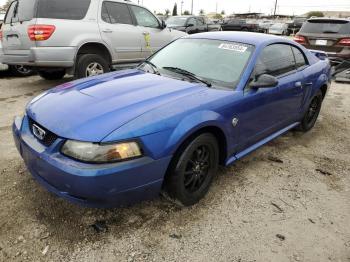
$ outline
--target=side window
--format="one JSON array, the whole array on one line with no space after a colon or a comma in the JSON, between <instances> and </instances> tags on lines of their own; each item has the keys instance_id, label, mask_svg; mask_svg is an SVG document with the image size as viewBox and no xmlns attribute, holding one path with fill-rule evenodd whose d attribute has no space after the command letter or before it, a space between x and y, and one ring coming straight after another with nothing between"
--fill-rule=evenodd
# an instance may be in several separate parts
<instances>
[{"instance_id":1,"label":"side window","mask_svg":"<svg viewBox=\"0 0 350 262\"><path fill-rule=\"evenodd\" d=\"M102 8L102 12L101 17L102 15L102 20L108 23L115 24L133 24L132 18L130 14L128 6L126 4L113 2L103 2Z\"/></svg>"},{"instance_id":2,"label":"side window","mask_svg":"<svg viewBox=\"0 0 350 262\"><path fill-rule=\"evenodd\" d=\"M204 21L203 18L197 18L197 25L201 26L204 25Z\"/></svg>"},{"instance_id":3,"label":"side window","mask_svg":"<svg viewBox=\"0 0 350 262\"><path fill-rule=\"evenodd\" d=\"M292 47L293 52L295 57L296 67L299 68L306 66L308 63L305 58L304 54L299 49L295 47Z\"/></svg>"},{"instance_id":4,"label":"side window","mask_svg":"<svg viewBox=\"0 0 350 262\"><path fill-rule=\"evenodd\" d=\"M37 4L36 17L39 18L63 19L72 20L82 20L86 15L90 6L91 0L73 0L75 1L69 0L36 0ZM26 0L28 2L34 2L30 1ZM30 3L26 3L27 6Z\"/></svg>"},{"instance_id":5,"label":"side window","mask_svg":"<svg viewBox=\"0 0 350 262\"><path fill-rule=\"evenodd\" d=\"M16 1L14 1L10 6L7 12L4 22L6 24L10 24L12 19L13 17L14 19L15 11L17 8L18 2Z\"/></svg>"},{"instance_id":6,"label":"side window","mask_svg":"<svg viewBox=\"0 0 350 262\"><path fill-rule=\"evenodd\" d=\"M274 45L267 46L262 52L260 56L259 61L257 64L256 69L259 73L266 73L277 77L281 75L295 70L295 62L294 57L291 46L286 44L272 44Z\"/></svg>"},{"instance_id":7,"label":"side window","mask_svg":"<svg viewBox=\"0 0 350 262\"><path fill-rule=\"evenodd\" d=\"M159 28L160 27L158 19L151 13L147 10L143 8L136 6L131 5L131 8L133 12L137 22L139 26L155 28Z\"/></svg>"},{"instance_id":8,"label":"side window","mask_svg":"<svg viewBox=\"0 0 350 262\"><path fill-rule=\"evenodd\" d=\"M192 24L195 26L197 25L197 22L195 18L189 18L187 22L187 25Z\"/></svg>"}]
</instances>

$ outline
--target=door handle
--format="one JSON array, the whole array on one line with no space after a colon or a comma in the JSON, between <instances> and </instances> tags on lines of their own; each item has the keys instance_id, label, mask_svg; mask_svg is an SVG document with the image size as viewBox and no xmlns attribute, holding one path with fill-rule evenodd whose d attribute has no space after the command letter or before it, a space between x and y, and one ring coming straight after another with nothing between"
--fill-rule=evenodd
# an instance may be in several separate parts
<instances>
[{"instance_id":1,"label":"door handle","mask_svg":"<svg viewBox=\"0 0 350 262\"><path fill-rule=\"evenodd\" d=\"M107 33L111 33L114 31L110 29L105 29L103 30L102 31L102 32Z\"/></svg>"},{"instance_id":2,"label":"door handle","mask_svg":"<svg viewBox=\"0 0 350 262\"><path fill-rule=\"evenodd\" d=\"M314 85L313 84L312 82L309 82L304 84L305 87L310 86Z\"/></svg>"}]
</instances>

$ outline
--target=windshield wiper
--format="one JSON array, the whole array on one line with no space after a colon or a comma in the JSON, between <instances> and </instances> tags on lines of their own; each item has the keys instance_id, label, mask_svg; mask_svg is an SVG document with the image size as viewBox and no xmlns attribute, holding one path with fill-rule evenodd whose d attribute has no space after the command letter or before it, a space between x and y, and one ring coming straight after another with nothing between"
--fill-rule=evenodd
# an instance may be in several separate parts
<instances>
[{"instance_id":1,"label":"windshield wiper","mask_svg":"<svg viewBox=\"0 0 350 262\"><path fill-rule=\"evenodd\" d=\"M187 71L187 70L176 67L163 67L163 69L164 69L187 76L188 77L199 82L203 83L209 87L213 86L212 85L211 83L198 76L191 72Z\"/></svg>"},{"instance_id":2,"label":"windshield wiper","mask_svg":"<svg viewBox=\"0 0 350 262\"><path fill-rule=\"evenodd\" d=\"M144 60L142 64L147 64L151 66L155 74L160 75L161 75L159 71L157 66L155 64L148 60Z\"/></svg>"}]
</instances>

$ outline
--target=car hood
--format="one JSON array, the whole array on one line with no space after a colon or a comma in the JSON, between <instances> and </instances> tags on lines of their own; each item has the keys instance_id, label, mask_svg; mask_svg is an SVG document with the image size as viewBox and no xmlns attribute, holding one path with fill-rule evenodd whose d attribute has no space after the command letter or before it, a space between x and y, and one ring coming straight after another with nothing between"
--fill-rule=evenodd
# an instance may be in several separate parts
<instances>
[{"instance_id":1,"label":"car hood","mask_svg":"<svg viewBox=\"0 0 350 262\"><path fill-rule=\"evenodd\" d=\"M126 70L86 79L67 83L50 90L29 103L26 111L28 116L36 122L57 135L64 138L82 141L99 142L110 133L136 118L147 112L169 103L205 90L207 89L203 84L187 82L143 72L139 70Z\"/></svg>"}]
</instances>

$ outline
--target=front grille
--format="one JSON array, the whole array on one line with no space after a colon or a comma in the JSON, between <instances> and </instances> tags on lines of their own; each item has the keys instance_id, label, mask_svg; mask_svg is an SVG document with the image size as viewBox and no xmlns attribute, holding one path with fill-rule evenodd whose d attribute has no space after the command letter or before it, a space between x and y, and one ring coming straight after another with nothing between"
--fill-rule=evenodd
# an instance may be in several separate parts
<instances>
[{"instance_id":1,"label":"front grille","mask_svg":"<svg viewBox=\"0 0 350 262\"><path fill-rule=\"evenodd\" d=\"M51 146L56 140L59 137L53 133L42 126L30 118L28 118L29 120L29 127L31 132L36 139L42 144L47 147ZM43 139L41 140L35 136L34 132L33 131L33 126L34 124L44 130L46 134L45 135Z\"/></svg>"}]
</instances>

